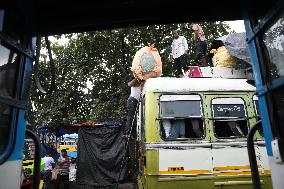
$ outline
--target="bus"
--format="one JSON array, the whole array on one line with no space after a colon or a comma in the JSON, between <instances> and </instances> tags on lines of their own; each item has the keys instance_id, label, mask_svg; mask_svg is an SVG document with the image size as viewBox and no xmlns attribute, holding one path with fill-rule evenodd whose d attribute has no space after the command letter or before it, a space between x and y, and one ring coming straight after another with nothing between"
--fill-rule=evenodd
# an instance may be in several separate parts
<instances>
[{"instance_id":1,"label":"bus","mask_svg":"<svg viewBox=\"0 0 284 189\"><path fill-rule=\"evenodd\" d=\"M62 140L61 140L59 145L58 146L57 152L58 151L60 153L62 149L66 149L67 151L68 156L75 158L77 157L77 148L78 138L78 134L66 134L62 136Z\"/></svg>"},{"instance_id":2,"label":"bus","mask_svg":"<svg viewBox=\"0 0 284 189\"><path fill-rule=\"evenodd\" d=\"M247 149L247 137L249 130L257 121L257 110L255 104L255 87L247 83L247 79L225 78L170 78L163 77L159 78L152 78L146 81L138 114L138 138L140 146L140 159L145 160L140 163L140 172L142 173L139 178L140 188L158 189L185 188L198 188L202 189L215 188L252 188L251 173ZM272 187L270 172L263 133L259 132L255 138L255 145L257 157L257 163L261 181L262 188L271 189ZM231 73L238 73L238 70L233 72L227 68L213 68L221 77L232 75ZM201 68L201 70L205 70L209 68Z\"/></svg>"},{"instance_id":3,"label":"bus","mask_svg":"<svg viewBox=\"0 0 284 189\"><path fill-rule=\"evenodd\" d=\"M257 100L264 136L269 165L271 172L272 184L274 189L282 189L284 185L284 137L283 120L284 116L283 91L284 82L283 65L283 20L284 0L259 1L255 0L219 1L199 1L189 0L140 2L141 1L83 1L77 2L55 1L11 0L9 1L1 1L0 8L0 110L0 188L11 189L19 188L21 184L21 174L25 133L26 132L33 136L33 140L38 141L36 136L26 129L27 122L26 113L33 68L34 54L35 47L34 42L36 37L77 32L82 32L153 24L191 22L244 20L246 29L247 42L252 62ZM251 162L252 177L254 188L260 188L262 178L258 177L258 166L256 162ZM35 177L38 181L35 185L34 189L39 185L39 172L40 158L35 156ZM155 175L160 171L168 171L166 166L162 169L154 168L146 171L150 171L149 176L153 173L153 184L157 181ZM248 137L261 127L259 123L252 127L253 121L249 119L249 125L251 129L248 133ZM145 163L153 163L153 166L157 166L157 154L152 153L153 161L148 157ZM151 134L149 139L158 142L158 135ZM39 149L39 145L35 145L35 154ZM246 106L249 111L253 108ZM185 169L186 165L180 165ZM145 12L147 9L151 14ZM249 157L254 154L250 152ZM203 95L199 98L203 100Z\"/></svg>"}]
</instances>

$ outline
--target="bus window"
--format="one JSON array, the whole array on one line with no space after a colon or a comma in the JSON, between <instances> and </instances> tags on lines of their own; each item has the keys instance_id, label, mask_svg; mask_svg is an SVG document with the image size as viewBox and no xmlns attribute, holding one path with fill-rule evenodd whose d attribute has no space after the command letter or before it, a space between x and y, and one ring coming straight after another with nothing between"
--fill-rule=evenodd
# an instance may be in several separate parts
<instances>
[{"instance_id":1,"label":"bus window","mask_svg":"<svg viewBox=\"0 0 284 189\"><path fill-rule=\"evenodd\" d=\"M2 104L0 103L0 136L0 154L2 154L3 150L7 144L8 141L9 131L11 109L13 109L7 105Z\"/></svg>"},{"instance_id":2,"label":"bus window","mask_svg":"<svg viewBox=\"0 0 284 189\"><path fill-rule=\"evenodd\" d=\"M28 138L29 139L25 139L23 152L24 154L24 160L29 159L34 159L35 151L35 146L33 140Z\"/></svg>"},{"instance_id":3,"label":"bus window","mask_svg":"<svg viewBox=\"0 0 284 189\"><path fill-rule=\"evenodd\" d=\"M14 53L4 46L0 45L0 89L0 95L5 97L9 97L13 98L14 96L15 85L16 77L16 66L17 68L16 61L17 57L15 53Z\"/></svg>"},{"instance_id":4,"label":"bus window","mask_svg":"<svg viewBox=\"0 0 284 189\"><path fill-rule=\"evenodd\" d=\"M282 14L278 20L266 31L263 37L263 39L269 58L270 75L271 80L274 80L282 76L284 76L284 65L283 63L284 57L284 14L282 11Z\"/></svg>"},{"instance_id":5,"label":"bus window","mask_svg":"<svg viewBox=\"0 0 284 189\"><path fill-rule=\"evenodd\" d=\"M200 96L196 95L162 95L160 98L160 108L159 112L160 118L160 127L161 135L162 139L167 140L186 139L190 138L191 139L199 139L204 137L204 132L202 116L202 112L201 101Z\"/></svg>"},{"instance_id":6,"label":"bus window","mask_svg":"<svg viewBox=\"0 0 284 189\"><path fill-rule=\"evenodd\" d=\"M15 85L14 86L16 79L16 69L17 67L15 61L16 63L16 54L9 50L9 49L2 45L0 45L0 96L4 98L10 98L10 99L14 97ZM0 154L2 154L3 150L7 144L8 140L9 133L10 127L10 117L12 110L12 108L8 105L7 105L0 103Z\"/></svg>"},{"instance_id":7,"label":"bus window","mask_svg":"<svg viewBox=\"0 0 284 189\"><path fill-rule=\"evenodd\" d=\"M267 54L267 58L266 62L269 69L269 74L270 78L267 82L272 86L271 96L271 100L273 104L273 111L271 111L271 115L273 115L273 119L272 130L274 133L274 137L284 139L284 129L283 125L284 119L284 87L283 83L284 69L284 12L282 11L275 21L263 35L263 40Z\"/></svg>"},{"instance_id":8,"label":"bus window","mask_svg":"<svg viewBox=\"0 0 284 189\"><path fill-rule=\"evenodd\" d=\"M245 110L244 101L240 98L217 98L212 100L212 104L213 120L215 134L217 138L226 138L245 137L248 133L248 129Z\"/></svg>"}]
</instances>

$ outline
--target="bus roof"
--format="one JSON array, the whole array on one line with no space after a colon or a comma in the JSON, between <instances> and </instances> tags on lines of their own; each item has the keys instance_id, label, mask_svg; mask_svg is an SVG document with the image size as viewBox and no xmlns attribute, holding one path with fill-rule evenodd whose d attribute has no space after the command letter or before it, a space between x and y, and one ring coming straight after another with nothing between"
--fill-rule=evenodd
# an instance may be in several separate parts
<instances>
[{"instance_id":1,"label":"bus roof","mask_svg":"<svg viewBox=\"0 0 284 189\"><path fill-rule=\"evenodd\" d=\"M144 86L143 93L150 91L155 92L180 92L203 91L255 91L255 87L251 85L246 82L248 80L244 79L233 79L211 78L176 78L164 77L160 77L158 78L151 78L147 80Z\"/></svg>"}]
</instances>

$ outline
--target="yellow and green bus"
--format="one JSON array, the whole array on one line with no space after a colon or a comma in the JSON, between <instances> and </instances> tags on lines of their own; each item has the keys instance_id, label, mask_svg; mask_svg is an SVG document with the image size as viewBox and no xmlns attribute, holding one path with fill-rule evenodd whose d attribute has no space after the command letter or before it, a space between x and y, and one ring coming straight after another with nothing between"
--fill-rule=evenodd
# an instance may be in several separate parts
<instances>
[{"instance_id":1,"label":"yellow and green bus","mask_svg":"<svg viewBox=\"0 0 284 189\"><path fill-rule=\"evenodd\" d=\"M234 188L251 189L253 184L247 150L247 135L249 130L256 122L258 118L258 113L256 104L255 87L247 83L247 79L233 78L221 78L221 73L219 78L170 78L164 77L147 79L144 87L137 120L138 124L137 130L138 134L140 163L139 164L140 173L139 178L139 188L156 189L201 189ZM255 146L258 166L262 187L266 189L272 188L268 159L265 144L261 131L255 136Z\"/></svg>"}]
</instances>

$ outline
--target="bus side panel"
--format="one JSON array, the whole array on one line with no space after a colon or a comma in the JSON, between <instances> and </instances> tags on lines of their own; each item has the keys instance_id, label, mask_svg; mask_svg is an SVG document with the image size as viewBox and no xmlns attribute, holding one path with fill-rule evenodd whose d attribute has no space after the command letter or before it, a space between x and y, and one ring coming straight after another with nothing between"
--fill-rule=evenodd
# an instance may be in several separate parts
<instances>
[{"instance_id":1,"label":"bus side panel","mask_svg":"<svg viewBox=\"0 0 284 189\"><path fill-rule=\"evenodd\" d=\"M248 160L247 148L244 146L230 147L232 146L219 146L217 147L213 147L212 151L213 157L214 174L219 175L233 175L246 174L250 174L249 159Z\"/></svg>"},{"instance_id":2,"label":"bus side panel","mask_svg":"<svg viewBox=\"0 0 284 189\"><path fill-rule=\"evenodd\" d=\"M3 164L0 167L0 188L3 189L18 189L21 183L21 178L22 180L21 176L22 165L22 160L15 160L13 161L7 161Z\"/></svg>"},{"instance_id":3,"label":"bus side panel","mask_svg":"<svg viewBox=\"0 0 284 189\"><path fill-rule=\"evenodd\" d=\"M252 181L250 175L234 176L206 176L200 177L178 176L180 175L174 176L156 176L150 175L152 176L146 176L146 183L147 189L252 189L253 187ZM271 189L271 179L269 175L260 175L261 183L263 189Z\"/></svg>"},{"instance_id":4,"label":"bus side panel","mask_svg":"<svg viewBox=\"0 0 284 189\"><path fill-rule=\"evenodd\" d=\"M5 163L0 166L0 189L16 189L20 187L21 181L22 166L23 150L25 134L26 123L25 118L25 114L24 110L19 110L17 126L16 139L15 146L11 155Z\"/></svg>"},{"instance_id":5,"label":"bus side panel","mask_svg":"<svg viewBox=\"0 0 284 189\"><path fill-rule=\"evenodd\" d=\"M159 131L160 133L160 128L158 127L159 123L159 120L155 119L158 118L158 109L159 111L158 103L158 99L159 97L157 93L152 92L148 92L145 97L146 101L145 102L145 132L146 142L156 142L161 141Z\"/></svg>"},{"instance_id":6,"label":"bus side panel","mask_svg":"<svg viewBox=\"0 0 284 189\"><path fill-rule=\"evenodd\" d=\"M167 174L165 175L169 175L174 174L189 175L212 174L212 160L211 149L209 148L194 148L196 149L184 150L177 150L165 149L159 150L159 174L162 175Z\"/></svg>"},{"instance_id":7,"label":"bus side panel","mask_svg":"<svg viewBox=\"0 0 284 189\"><path fill-rule=\"evenodd\" d=\"M258 164L260 164L262 169L262 174L271 174L268 158L267 151L265 146L255 146L256 155Z\"/></svg>"}]
</instances>

